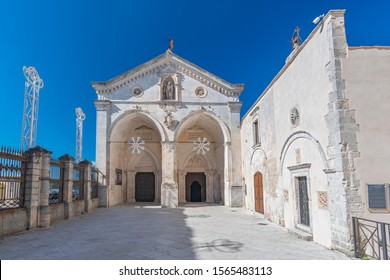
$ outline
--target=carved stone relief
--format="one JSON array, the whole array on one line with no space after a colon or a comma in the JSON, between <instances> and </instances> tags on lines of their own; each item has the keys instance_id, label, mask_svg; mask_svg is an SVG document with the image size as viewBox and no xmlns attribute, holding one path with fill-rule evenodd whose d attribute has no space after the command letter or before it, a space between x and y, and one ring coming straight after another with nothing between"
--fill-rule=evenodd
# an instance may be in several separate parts
<instances>
[{"instance_id":1,"label":"carved stone relief","mask_svg":"<svg viewBox=\"0 0 390 280\"><path fill-rule=\"evenodd\" d=\"M322 209L327 209L328 207L328 196L327 192L322 191L318 191L317 193L318 199L318 207Z\"/></svg>"}]
</instances>

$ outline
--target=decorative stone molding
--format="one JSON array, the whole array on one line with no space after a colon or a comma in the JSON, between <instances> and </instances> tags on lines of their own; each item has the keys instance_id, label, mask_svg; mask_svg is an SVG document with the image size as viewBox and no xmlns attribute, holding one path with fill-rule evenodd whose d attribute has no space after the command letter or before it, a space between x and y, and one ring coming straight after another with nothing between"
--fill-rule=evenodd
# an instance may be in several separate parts
<instances>
[{"instance_id":1,"label":"decorative stone molding","mask_svg":"<svg viewBox=\"0 0 390 280\"><path fill-rule=\"evenodd\" d=\"M202 98L206 97L207 95L207 90L203 87L198 87L197 89L196 87L195 93L197 97Z\"/></svg>"},{"instance_id":2,"label":"decorative stone molding","mask_svg":"<svg viewBox=\"0 0 390 280\"><path fill-rule=\"evenodd\" d=\"M172 152L176 149L176 142L172 141L163 141L162 143L161 141L163 151L171 153Z\"/></svg>"},{"instance_id":3,"label":"decorative stone molding","mask_svg":"<svg viewBox=\"0 0 390 280\"><path fill-rule=\"evenodd\" d=\"M318 203L318 208L323 209L327 209L328 207L328 193L324 191L317 191Z\"/></svg>"},{"instance_id":4,"label":"decorative stone molding","mask_svg":"<svg viewBox=\"0 0 390 280\"><path fill-rule=\"evenodd\" d=\"M242 103L240 102L228 102L228 107L230 112L233 113L240 113L240 110L242 106Z\"/></svg>"},{"instance_id":5,"label":"decorative stone molding","mask_svg":"<svg viewBox=\"0 0 390 280\"><path fill-rule=\"evenodd\" d=\"M284 160L289 147L294 141L298 139L303 138L310 140L315 146L319 152L323 161L324 169L329 169L328 161L325 153L321 145L317 139L315 138L309 133L305 131L296 131L289 136L283 145L283 147L280 156L280 163L281 161L280 170L280 174L284 173L283 172Z\"/></svg>"},{"instance_id":6,"label":"decorative stone molding","mask_svg":"<svg viewBox=\"0 0 390 280\"><path fill-rule=\"evenodd\" d=\"M106 100L95 100L94 103L97 111L108 111L110 107L111 103L110 101Z\"/></svg>"},{"instance_id":7,"label":"decorative stone molding","mask_svg":"<svg viewBox=\"0 0 390 280\"><path fill-rule=\"evenodd\" d=\"M283 194L284 202L288 202L289 200L289 191L287 190L283 190Z\"/></svg>"},{"instance_id":8,"label":"decorative stone molding","mask_svg":"<svg viewBox=\"0 0 390 280\"><path fill-rule=\"evenodd\" d=\"M290 122L292 126L293 128L294 126L294 128L298 126L300 122L300 113L297 107L293 107L290 111Z\"/></svg>"},{"instance_id":9,"label":"decorative stone molding","mask_svg":"<svg viewBox=\"0 0 390 280\"><path fill-rule=\"evenodd\" d=\"M138 98L142 96L144 92L144 91L141 86L133 86L131 91L132 95Z\"/></svg>"},{"instance_id":10,"label":"decorative stone molding","mask_svg":"<svg viewBox=\"0 0 390 280\"><path fill-rule=\"evenodd\" d=\"M165 117L165 119L164 123L168 129L173 130L174 130L177 125L179 122L177 120L176 121L172 115L173 114L169 112Z\"/></svg>"},{"instance_id":11,"label":"decorative stone molding","mask_svg":"<svg viewBox=\"0 0 390 280\"><path fill-rule=\"evenodd\" d=\"M99 96L112 94L112 93L138 81L147 75L151 75L153 74L159 77L170 75L185 75L190 77L205 85L205 86L213 89L229 97L239 97L245 86L244 84L231 84L221 79L199 67L191 63L171 52L165 52L165 53L123 74L105 82L93 82L91 83L96 92Z\"/></svg>"},{"instance_id":12,"label":"decorative stone molding","mask_svg":"<svg viewBox=\"0 0 390 280\"><path fill-rule=\"evenodd\" d=\"M309 169L311 167L311 163L307 163L303 164L300 164L292 166L287 167L288 170L291 171L303 169Z\"/></svg>"},{"instance_id":13,"label":"decorative stone molding","mask_svg":"<svg viewBox=\"0 0 390 280\"><path fill-rule=\"evenodd\" d=\"M164 100L159 103L159 107L165 111L167 113L175 112L182 107L182 103L174 100L170 101L168 100Z\"/></svg>"},{"instance_id":14,"label":"decorative stone molding","mask_svg":"<svg viewBox=\"0 0 390 280\"><path fill-rule=\"evenodd\" d=\"M172 181L164 181L162 184L161 188L164 190L174 190L178 188L178 184L177 186L176 182Z\"/></svg>"}]
</instances>

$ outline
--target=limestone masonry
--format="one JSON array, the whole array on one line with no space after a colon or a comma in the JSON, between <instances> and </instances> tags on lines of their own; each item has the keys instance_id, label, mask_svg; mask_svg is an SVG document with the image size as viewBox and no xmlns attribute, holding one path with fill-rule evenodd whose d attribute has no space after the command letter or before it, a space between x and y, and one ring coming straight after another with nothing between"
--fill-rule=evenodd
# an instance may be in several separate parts
<instances>
[{"instance_id":1,"label":"limestone masonry","mask_svg":"<svg viewBox=\"0 0 390 280\"><path fill-rule=\"evenodd\" d=\"M352 217L362 217L390 223L389 173L390 151L388 147L390 136L390 107L388 103L390 91L390 47L348 47L344 24L344 10L334 10L327 14L302 44L296 46L283 67L241 120L240 115L241 103L239 98L244 88L244 84L231 84L173 53L171 48L161 55L109 81L92 83L98 97L95 103L97 111L96 154L96 165L106 176L105 188L99 195L100 205L108 207L123 203L152 201L161 203L161 207L176 207L182 202L208 202L219 203L232 207L241 207L263 214L266 219L285 227L303 238L312 239L326 247L349 253L352 249Z\"/></svg>"}]
</instances>

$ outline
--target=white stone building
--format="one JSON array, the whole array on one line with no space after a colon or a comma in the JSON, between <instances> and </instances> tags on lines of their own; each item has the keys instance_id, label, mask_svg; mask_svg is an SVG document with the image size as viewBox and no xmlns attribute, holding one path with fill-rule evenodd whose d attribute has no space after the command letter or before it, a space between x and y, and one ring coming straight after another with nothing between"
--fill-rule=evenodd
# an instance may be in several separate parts
<instances>
[{"instance_id":1,"label":"white stone building","mask_svg":"<svg viewBox=\"0 0 390 280\"><path fill-rule=\"evenodd\" d=\"M351 216L363 217L390 223L389 173L390 151L388 147L390 134L388 97L390 93L390 47L348 47L344 25L344 11L336 10L328 13L301 45L296 46L283 67L245 115L240 123L240 95L244 88L242 84L230 84L176 55L170 50L152 60L109 81L92 83L99 99L94 102L97 109L96 166L107 176L103 206L139 201L155 201L166 207L175 207L180 203L196 201L220 203L233 207L242 207L263 214L266 218L327 247L347 252L351 250Z\"/></svg>"},{"instance_id":2,"label":"white stone building","mask_svg":"<svg viewBox=\"0 0 390 280\"><path fill-rule=\"evenodd\" d=\"M97 110L96 162L98 168L106 174L107 193L105 205L110 206L120 203L140 201L150 201L161 202L162 207L176 207L179 203L196 201L221 203L231 206L242 206L243 201L241 184L242 180L241 168L232 164L241 162L240 121L240 106L239 97L245 86L231 84L217 77L176 55L169 49L165 53L138 67L106 82L92 83L99 97L95 102Z\"/></svg>"},{"instance_id":3,"label":"white stone building","mask_svg":"<svg viewBox=\"0 0 390 280\"><path fill-rule=\"evenodd\" d=\"M325 246L347 252L351 250L352 223L350 218L354 216L390 223L389 185L390 180L389 171L390 150L388 146L390 137L390 126L387 119L390 115L390 107L387 100L390 94L390 47L349 47L347 43L344 24L344 11L330 11L316 27L302 45L295 48L283 67L243 118L241 131L242 141L243 176L245 180L245 208L262 213L268 219L284 226L302 236L310 238Z\"/></svg>"}]
</instances>

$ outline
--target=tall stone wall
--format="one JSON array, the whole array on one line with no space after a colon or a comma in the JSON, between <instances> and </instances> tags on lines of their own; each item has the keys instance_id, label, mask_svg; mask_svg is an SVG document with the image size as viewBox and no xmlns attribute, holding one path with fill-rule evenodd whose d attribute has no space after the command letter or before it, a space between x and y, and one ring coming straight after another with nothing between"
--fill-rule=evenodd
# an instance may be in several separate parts
<instances>
[{"instance_id":1,"label":"tall stone wall","mask_svg":"<svg viewBox=\"0 0 390 280\"><path fill-rule=\"evenodd\" d=\"M362 199L359 190L360 183L356 176L355 159L360 156L358 149L356 134L358 130L355 118L355 112L350 108L348 100L346 96L346 83L343 77L342 72L343 61L347 55L347 45L344 22L343 12L335 12L332 19L326 27L327 29L331 59L326 68L329 80L332 85L332 90L329 94L328 113L326 117L329 133L329 139L328 154L330 166L333 166L334 172L328 174L329 188L329 197L332 203L331 212L331 226L332 242L335 248L348 253L352 250L352 216L361 216L364 212Z\"/></svg>"}]
</instances>

